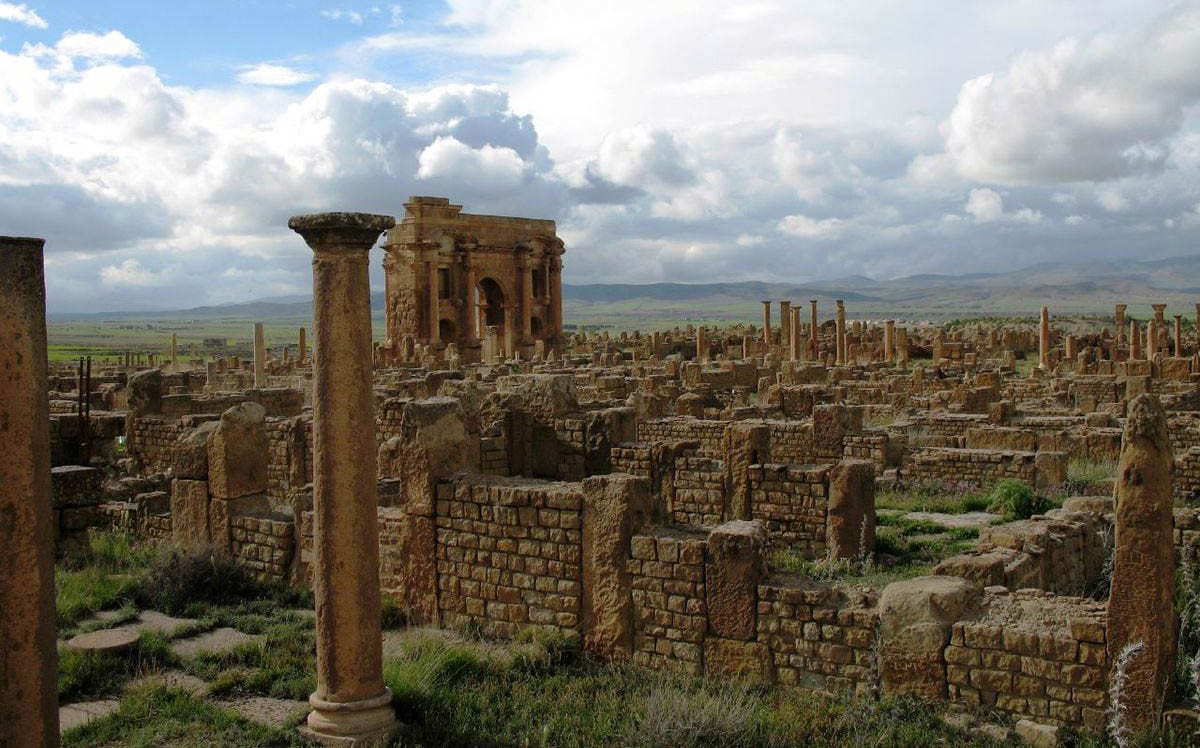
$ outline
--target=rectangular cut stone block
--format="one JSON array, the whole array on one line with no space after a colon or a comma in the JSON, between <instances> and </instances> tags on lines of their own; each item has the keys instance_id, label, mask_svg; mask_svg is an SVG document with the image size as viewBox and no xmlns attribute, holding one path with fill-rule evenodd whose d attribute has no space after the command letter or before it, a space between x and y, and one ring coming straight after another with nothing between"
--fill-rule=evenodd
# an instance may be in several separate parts
<instances>
[{"instance_id":1,"label":"rectangular cut stone block","mask_svg":"<svg viewBox=\"0 0 1200 748\"><path fill-rule=\"evenodd\" d=\"M70 465L51 468L51 482L53 505L56 508L75 506L82 506L99 503L103 478L103 473L98 468L75 465Z\"/></svg>"},{"instance_id":2,"label":"rectangular cut stone block","mask_svg":"<svg viewBox=\"0 0 1200 748\"><path fill-rule=\"evenodd\" d=\"M209 498L208 507L209 531L211 546L214 551L221 554L228 554L231 550L231 526L234 518L248 514L267 511L270 507L266 495L258 494L234 499Z\"/></svg>"},{"instance_id":3,"label":"rectangular cut stone block","mask_svg":"<svg viewBox=\"0 0 1200 748\"><path fill-rule=\"evenodd\" d=\"M757 587L765 572L762 550L765 545L765 530L759 521L737 521L726 523L714 529L708 536L705 569L705 582L710 632L724 638L747 640L754 636L756 629Z\"/></svg>"},{"instance_id":4,"label":"rectangular cut stone block","mask_svg":"<svg viewBox=\"0 0 1200 748\"><path fill-rule=\"evenodd\" d=\"M714 638L707 638L704 643L704 663L706 676L710 678L738 678L757 683L770 683L774 681L774 668L770 651L764 643Z\"/></svg>"},{"instance_id":5,"label":"rectangular cut stone block","mask_svg":"<svg viewBox=\"0 0 1200 748\"><path fill-rule=\"evenodd\" d=\"M209 548L211 540L209 520L209 504L208 483L204 481L184 480L180 479L172 481L171 507L172 529L172 538L174 543L181 548L193 550L204 550Z\"/></svg>"},{"instance_id":6,"label":"rectangular cut stone block","mask_svg":"<svg viewBox=\"0 0 1200 748\"><path fill-rule=\"evenodd\" d=\"M265 410L259 404L247 402L233 407L222 414L220 424L208 440L208 477L213 497L226 499L266 492L267 488L269 446L265 426Z\"/></svg>"}]
</instances>

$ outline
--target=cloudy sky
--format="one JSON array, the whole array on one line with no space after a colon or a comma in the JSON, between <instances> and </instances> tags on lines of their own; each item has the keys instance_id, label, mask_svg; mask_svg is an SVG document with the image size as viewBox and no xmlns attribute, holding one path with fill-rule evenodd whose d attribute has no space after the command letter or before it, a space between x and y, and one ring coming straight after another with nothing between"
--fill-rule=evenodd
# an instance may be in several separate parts
<instances>
[{"instance_id":1,"label":"cloudy sky","mask_svg":"<svg viewBox=\"0 0 1200 748\"><path fill-rule=\"evenodd\" d=\"M1005 271L1048 260L1145 259L1200 252L1200 4L1133 0L888 0L745 0L460 0L374 4L349 0L35 0L0 2L0 234L46 236L49 303L52 311L173 308L309 292L311 252L284 225L295 212L337 209L401 214L408 194L447 195L470 211L554 218L566 243L565 279L574 283L760 279L801 281L861 274L884 279L921 272Z\"/></svg>"}]
</instances>

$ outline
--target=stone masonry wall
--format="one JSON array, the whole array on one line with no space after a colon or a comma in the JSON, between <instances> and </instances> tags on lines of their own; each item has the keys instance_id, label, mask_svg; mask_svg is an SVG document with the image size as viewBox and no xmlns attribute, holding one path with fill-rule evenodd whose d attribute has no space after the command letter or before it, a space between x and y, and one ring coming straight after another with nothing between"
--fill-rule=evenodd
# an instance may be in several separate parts
<instances>
[{"instance_id":1,"label":"stone masonry wall","mask_svg":"<svg viewBox=\"0 0 1200 748\"><path fill-rule=\"evenodd\" d=\"M632 553L628 561L628 570L631 578L634 619L633 661L637 664L656 669L664 669L699 675L703 673L702 647L708 624L705 600L704 573L705 534L676 532L660 529L646 534L634 536L631 543Z\"/></svg>"},{"instance_id":2,"label":"stone masonry wall","mask_svg":"<svg viewBox=\"0 0 1200 748\"><path fill-rule=\"evenodd\" d=\"M826 548L826 520L828 501L829 470L827 466L809 466L769 464L751 466L749 472L752 518L763 521L770 544L799 548L809 558L823 558Z\"/></svg>"},{"instance_id":3,"label":"stone masonry wall","mask_svg":"<svg viewBox=\"0 0 1200 748\"><path fill-rule=\"evenodd\" d=\"M438 600L443 625L478 624L487 635L511 637L526 626L575 631L579 625L581 590L581 493L578 484L535 483L493 478L440 484L436 508Z\"/></svg>"}]
</instances>

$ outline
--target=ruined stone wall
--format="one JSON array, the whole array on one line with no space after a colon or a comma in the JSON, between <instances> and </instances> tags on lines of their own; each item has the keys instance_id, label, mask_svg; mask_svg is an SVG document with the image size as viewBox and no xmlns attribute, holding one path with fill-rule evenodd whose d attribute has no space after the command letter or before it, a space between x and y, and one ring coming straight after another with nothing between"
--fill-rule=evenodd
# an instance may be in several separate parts
<instances>
[{"instance_id":1,"label":"ruined stone wall","mask_svg":"<svg viewBox=\"0 0 1200 748\"><path fill-rule=\"evenodd\" d=\"M808 559L824 557L826 548L826 521L828 502L829 470L827 466L809 466L774 464L752 465L749 470L752 518L763 521L770 544L800 549Z\"/></svg>"},{"instance_id":2,"label":"ruined stone wall","mask_svg":"<svg viewBox=\"0 0 1200 748\"><path fill-rule=\"evenodd\" d=\"M474 480L440 484L435 516L438 603L443 625L478 624L487 635L510 637L529 626L575 631L579 625L581 593L581 491L578 484L541 484L498 479Z\"/></svg>"},{"instance_id":3,"label":"ruined stone wall","mask_svg":"<svg viewBox=\"0 0 1200 748\"><path fill-rule=\"evenodd\" d=\"M890 435L884 431L858 433L843 436L843 450L842 454L843 458L869 460L875 464L877 475L887 468L897 464L899 457L891 443Z\"/></svg>"},{"instance_id":4,"label":"ruined stone wall","mask_svg":"<svg viewBox=\"0 0 1200 748\"><path fill-rule=\"evenodd\" d=\"M727 490L725 461L698 455L678 457L675 462L674 490L670 506L671 519L674 523L687 526L712 526L722 522Z\"/></svg>"},{"instance_id":5,"label":"ruined stone wall","mask_svg":"<svg viewBox=\"0 0 1200 748\"><path fill-rule=\"evenodd\" d=\"M770 458L772 462L804 465L815 461L813 426L812 422L786 421L768 421L770 444Z\"/></svg>"},{"instance_id":6,"label":"ruined stone wall","mask_svg":"<svg viewBox=\"0 0 1200 748\"><path fill-rule=\"evenodd\" d=\"M954 623L945 657L950 700L972 707L990 708L1043 723L1080 726L1102 733L1104 726L1107 682L1106 623L1104 604L1082 598L1056 597L1032 591L986 595L982 611L974 619Z\"/></svg>"},{"instance_id":7,"label":"ruined stone wall","mask_svg":"<svg viewBox=\"0 0 1200 748\"><path fill-rule=\"evenodd\" d=\"M232 556L237 563L250 571L258 579L270 582L283 582L288 578L294 546L294 524L290 518L275 517L234 516L229 519Z\"/></svg>"},{"instance_id":8,"label":"ruined stone wall","mask_svg":"<svg viewBox=\"0 0 1200 748\"><path fill-rule=\"evenodd\" d=\"M144 472L158 472L168 470L173 460L175 443L180 434L190 427L182 424L180 420L171 418L147 417L131 418L132 422L128 439L129 454L141 465Z\"/></svg>"},{"instance_id":9,"label":"ruined stone wall","mask_svg":"<svg viewBox=\"0 0 1200 748\"><path fill-rule=\"evenodd\" d=\"M642 666L699 675L703 673L703 644L708 625L705 591L704 562L706 535L701 533L683 533L660 529L632 537L628 569L631 579L634 620L633 662Z\"/></svg>"},{"instance_id":10,"label":"ruined stone wall","mask_svg":"<svg viewBox=\"0 0 1200 748\"><path fill-rule=\"evenodd\" d=\"M860 696L870 696L877 683L874 643L879 620L874 596L848 596L831 586L794 580L791 584L778 580L758 587L756 640L769 648L776 677L779 683L835 693L854 693Z\"/></svg>"},{"instance_id":11,"label":"ruined stone wall","mask_svg":"<svg viewBox=\"0 0 1200 748\"><path fill-rule=\"evenodd\" d=\"M928 482L939 482L947 485L970 487L982 487L1006 478L1015 478L1034 486L1037 478L1036 455L1031 452L1010 452L994 450L959 449L951 448L935 448L922 450L913 454L905 472L905 478L915 483Z\"/></svg>"},{"instance_id":12,"label":"ruined stone wall","mask_svg":"<svg viewBox=\"0 0 1200 748\"><path fill-rule=\"evenodd\" d=\"M724 452L724 436L727 422L682 417L658 419L639 422L637 426L637 440L646 442L659 441L698 441L701 453L721 458Z\"/></svg>"},{"instance_id":13,"label":"ruined stone wall","mask_svg":"<svg viewBox=\"0 0 1200 748\"><path fill-rule=\"evenodd\" d=\"M1174 497L1178 502L1193 503L1200 499L1200 447L1193 447L1182 453L1176 453L1173 486Z\"/></svg>"}]
</instances>

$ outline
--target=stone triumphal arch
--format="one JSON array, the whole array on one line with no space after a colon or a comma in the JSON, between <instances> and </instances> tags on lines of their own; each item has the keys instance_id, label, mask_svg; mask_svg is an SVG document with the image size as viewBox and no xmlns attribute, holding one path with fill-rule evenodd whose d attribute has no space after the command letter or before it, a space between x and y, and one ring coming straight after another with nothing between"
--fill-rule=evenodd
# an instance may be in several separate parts
<instances>
[{"instance_id":1,"label":"stone triumphal arch","mask_svg":"<svg viewBox=\"0 0 1200 748\"><path fill-rule=\"evenodd\" d=\"M413 196L405 204L405 218L386 234L384 264L386 284L386 349L395 357L419 343L439 352L452 343L465 362L520 354L524 359L559 348L562 334L561 257L565 250L553 220L468 214L444 197Z\"/></svg>"}]
</instances>

